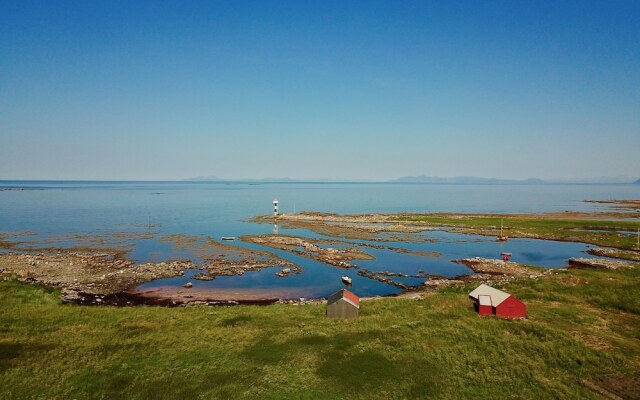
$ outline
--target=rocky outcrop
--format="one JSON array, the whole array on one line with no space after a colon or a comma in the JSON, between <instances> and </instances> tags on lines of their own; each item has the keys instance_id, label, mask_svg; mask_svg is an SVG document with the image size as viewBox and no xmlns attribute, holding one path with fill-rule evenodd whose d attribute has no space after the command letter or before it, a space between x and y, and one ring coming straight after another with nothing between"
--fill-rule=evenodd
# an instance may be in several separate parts
<instances>
[{"instance_id":1,"label":"rocky outcrop","mask_svg":"<svg viewBox=\"0 0 640 400\"><path fill-rule=\"evenodd\" d=\"M602 258L570 258L569 261L570 266L574 268L593 268L613 270L628 268L637 268L640 264L632 262L627 261L613 260Z\"/></svg>"},{"instance_id":2,"label":"rocky outcrop","mask_svg":"<svg viewBox=\"0 0 640 400\"><path fill-rule=\"evenodd\" d=\"M452 260L454 262L466 265L477 274L496 275L514 277L528 277L533 278L542 275L542 273L514 262L506 262L501 260L476 257Z\"/></svg>"},{"instance_id":3,"label":"rocky outcrop","mask_svg":"<svg viewBox=\"0 0 640 400\"><path fill-rule=\"evenodd\" d=\"M284 268L279 272L275 274L275 275L279 277L284 277L289 276L289 275L291 272L291 268Z\"/></svg>"},{"instance_id":4,"label":"rocky outcrop","mask_svg":"<svg viewBox=\"0 0 640 400\"><path fill-rule=\"evenodd\" d=\"M605 248L592 248L587 251L588 254L604 257L623 259L625 260L640 261L640 251L628 250L613 249Z\"/></svg>"},{"instance_id":5,"label":"rocky outcrop","mask_svg":"<svg viewBox=\"0 0 640 400\"><path fill-rule=\"evenodd\" d=\"M193 279L204 281L211 281L215 279L215 276L210 274L207 272L201 272L191 276L192 280Z\"/></svg>"}]
</instances>

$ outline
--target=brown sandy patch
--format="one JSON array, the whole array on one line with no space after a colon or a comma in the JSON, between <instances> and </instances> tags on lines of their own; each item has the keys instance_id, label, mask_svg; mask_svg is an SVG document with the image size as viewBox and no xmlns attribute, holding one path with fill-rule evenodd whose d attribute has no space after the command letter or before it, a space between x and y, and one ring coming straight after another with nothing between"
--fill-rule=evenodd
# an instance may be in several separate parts
<instances>
[{"instance_id":1,"label":"brown sandy patch","mask_svg":"<svg viewBox=\"0 0 640 400\"><path fill-rule=\"evenodd\" d=\"M350 247L345 249L340 249L329 247L324 248L315 243L322 243L322 241L314 241L314 239L303 238L291 236L275 235L262 235L254 236L248 235L241 238L244 241L262 245L269 247L287 251L299 255L319 261L324 263L343 268L349 268L354 266L349 261L356 260L371 260L376 258L354 247Z\"/></svg>"}]
</instances>

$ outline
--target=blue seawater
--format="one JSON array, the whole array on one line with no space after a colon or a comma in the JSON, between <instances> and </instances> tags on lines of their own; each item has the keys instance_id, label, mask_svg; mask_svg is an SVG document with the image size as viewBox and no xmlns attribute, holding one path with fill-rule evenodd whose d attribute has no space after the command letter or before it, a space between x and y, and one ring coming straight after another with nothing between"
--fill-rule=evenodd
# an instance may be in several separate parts
<instances>
[{"instance_id":1,"label":"blue seawater","mask_svg":"<svg viewBox=\"0 0 640 400\"><path fill-rule=\"evenodd\" d=\"M90 235L115 233L152 234L150 239L130 239L130 256L138 262L159 261L175 258L190 258L199 263L196 255L157 239L170 234L208 236L219 241L220 237L273 233L274 225L247 222L252 216L272 214L272 200L278 197L281 212L322 211L342 214L384 212L469 212L524 213L572 210L593 211L604 207L583 200L640 199L640 185L465 185L366 183L256 183L234 182L98 182L58 181L0 181L0 192L0 232L32 240L51 240L47 245L71 246L77 244L74 235ZM389 251L363 248L377 258L371 261L355 261L357 265L372 271L400 272L414 275L420 270L448 277L470 272L466 267L451 262L452 259L475 256L497 258L502 251L512 252L514 261L553 268L565 266L567 258L584 255L586 244L521 239L512 239L505 243L497 243L493 238L436 231L423 233L431 241L388 244L407 249L441 253L440 257L426 257ZM343 286L339 278L346 273L353 278L353 290L361 296L386 295L400 292L395 286L358 276L353 270L347 271L284 252L236 241L236 245L273 252L300 265L304 273L283 278L275 277L276 267L246 273L242 276L222 277L207 282L191 280L191 270L186 276L146 283L142 289L164 286L178 286L190 280L196 288L215 290L256 290L294 297L323 297ZM321 236L303 229L289 230L277 225L278 233L317 237ZM398 278L403 284L420 285L425 279Z\"/></svg>"}]
</instances>

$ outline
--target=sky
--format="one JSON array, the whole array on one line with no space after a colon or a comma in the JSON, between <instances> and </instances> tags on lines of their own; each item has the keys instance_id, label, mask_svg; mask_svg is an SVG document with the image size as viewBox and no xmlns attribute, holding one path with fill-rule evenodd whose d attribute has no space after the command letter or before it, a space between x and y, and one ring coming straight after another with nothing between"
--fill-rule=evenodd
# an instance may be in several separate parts
<instances>
[{"instance_id":1,"label":"sky","mask_svg":"<svg viewBox=\"0 0 640 400\"><path fill-rule=\"evenodd\" d=\"M288 1L57 1L0 0L0 179L170 180L209 175L230 179L271 177L387 180L407 175L492 177L514 179L619 176L640 177L640 2L635 0L571 1Z\"/></svg>"}]
</instances>

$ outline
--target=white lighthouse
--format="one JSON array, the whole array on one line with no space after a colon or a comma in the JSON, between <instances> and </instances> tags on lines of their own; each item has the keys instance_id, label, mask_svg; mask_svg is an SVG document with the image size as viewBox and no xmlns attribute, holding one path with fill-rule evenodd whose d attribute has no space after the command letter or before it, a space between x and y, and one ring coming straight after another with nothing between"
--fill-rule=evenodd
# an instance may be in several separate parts
<instances>
[{"instance_id":1,"label":"white lighthouse","mask_svg":"<svg viewBox=\"0 0 640 400\"><path fill-rule=\"evenodd\" d=\"M279 203L277 198L274 198L273 202L274 208L274 217L277 217L278 215L278 205Z\"/></svg>"}]
</instances>

